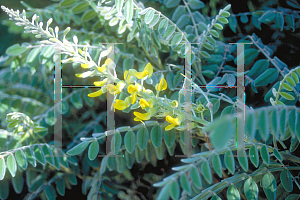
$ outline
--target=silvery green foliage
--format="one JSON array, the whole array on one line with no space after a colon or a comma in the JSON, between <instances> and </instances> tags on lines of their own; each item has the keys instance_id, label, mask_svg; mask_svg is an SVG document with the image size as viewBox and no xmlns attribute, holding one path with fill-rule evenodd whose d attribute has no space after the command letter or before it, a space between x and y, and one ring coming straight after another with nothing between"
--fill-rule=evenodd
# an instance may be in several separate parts
<instances>
[{"instance_id":1,"label":"silvery green foliage","mask_svg":"<svg viewBox=\"0 0 300 200\"><path fill-rule=\"evenodd\" d=\"M230 3L218 10L214 1L207 3L197 0L155 0L155 6L147 1L121 0L109 1L105 0L95 1L61 0L41 10L22 2L28 11L20 12L1 6L10 18L3 23L11 27L11 32L23 34L31 39L31 43L14 44L6 50L6 55L0 58L0 64L6 67L0 68L0 116L1 120L0 139L0 199L8 199L10 182L17 194L24 192L24 183L28 188L26 199L54 199L65 194L65 189L77 184L77 178L82 179L82 193L89 199L202 199L292 199L299 199L299 194L293 194L295 186L300 187L295 171L299 170L299 158L293 154L300 142L300 109L296 106L300 99L299 88L300 67L288 66L274 54L274 49L265 44L256 34L238 36L238 43L246 43L244 52L237 56L237 46L224 41L223 30L228 26L235 33L239 32L238 20L244 24L251 22L245 27L251 30L255 28L263 29L261 22L281 31L299 29L299 14L292 9L263 7L254 11L248 3L251 12L232 14ZM53 92L54 45L62 48L63 77L64 85L91 85L94 81L103 80L110 74L98 70L111 50L106 48L106 43L123 43L114 47L115 80L122 80L126 70L133 69L141 72L149 61L153 67L153 76L142 83L148 90L147 95L151 95L162 78L166 80L168 87L158 99L157 105L174 106L178 101L178 112L184 109L184 82L189 81L193 87L192 106L193 110L192 141L192 156L181 160L182 164L165 169L163 174L154 170L149 173L137 174L134 166L140 166L142 170L147 166L157 166L158 161L166 163L171 157L185 152L186 141L184 135L185 126L181 125L169 131L164 130L168 123L163 120L169 114L167 109L142 124L122 126L106 132L106 110L95 110L105 103L105 95L95 98L87 97L92 88L62 89L63 144L53 143L53 127L57 119L54 117ZM236 99L232 88L225 89L217 86L236 86L237 76L245 76L245 87L250 88L250 93L258 93L260 87L272 86L264 96L269 107L255 108ZM245 146L244 157L234 157L236 150L236 108L245 108ZM184 76L184 62L187 51L191 51L192 80ZM243 57L246 68L245 74L236 74L236 65ZM106 136L112 136L113 151L106 155L105 144ZM139 102L124 110L122 114L129 117L130 111L140 107ZM159 190L149 190L147 195L136 188L153 186ZM299 9L297 1L290 0L286 2L291 8ZM130 95L125 90L117 98L124 99ZM185 48L186 43L193 43L190 50ZM290 146L286 146L285 140L290 140ZM280 152L279 144L286 150ZM207 15L210 7L212 17ZM296 163L292 165L285 161ZM259 193L259 187L264 194Z\"/></svg>"}]
</instances>

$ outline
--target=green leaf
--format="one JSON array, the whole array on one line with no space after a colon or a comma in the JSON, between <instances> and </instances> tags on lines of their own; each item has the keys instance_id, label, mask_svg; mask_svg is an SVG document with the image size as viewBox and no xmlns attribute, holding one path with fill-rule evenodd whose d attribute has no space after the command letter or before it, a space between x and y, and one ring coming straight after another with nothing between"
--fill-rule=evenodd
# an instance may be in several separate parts
<instances>
[{"instance_id":1,"label":"green leaf","mask_svg":"<svg viewBox=\"0 0 300 200\"><path fill-rule=\"evenodd\" d=\"M235 164L233 155L231 151L232 150L228 150L225 154L224 158L225 162L225 165L228 170L231 174L234 174L235 172Z\"/></svg>"},{"instance_id":2,"label":"green leaf","mask_svg":"<svg viewBox=\"0 0 300 200\"><path fill-rule=\"evenodd\" d=\"M211 130L210 137L209 135L211 143L214 148L221 148L225 147L230 140L233 135L234 131L234 128L231 122L231 118L230 118L226 116L217 120L213 123L208 126L207 129L210 130ZM224 134L226 134L226 137L224 137ZM221 141L220 138L223 138Z\"/></svg>"},{"instance_id":3,"label":"green leaf","mask_svg":"<svg viewBox=\"0 0 300 200\"><path fill-rule=\"evenodd\" d=\"M145 16L144 20L146 24L148 24L153 20L154 16L154 10L150 9L149 9Z\"/></svg>"},{"instance_id":4,"label":"green leaf","mask_svg":"<svg viewBox=\"0 0 300 200\"><path fill-rule=\"evenodd\" d=\"M285 92L280 92L280 95L285 99L290 100L294 100L295 98L291 95Z\"/></svg>"},{"instance_id":5,"label":"green leaf","mask_svg":"<svg viewBox=\"0 0 300 200\"><path fill-rule=\"evenodd\" d=\"M35 67L38 63L38 56L40 52L40 49L39 48L35 48L31 50L27 57L26 62L30 67Z\"/></svg>"},{"instance_id":6,"label":"green leaf","mask_svg":"<svg viewBox=\"0 0 300 200\"><path fill-rule=\"evenodd\" d=\"M254 145L250 147L249 154L250 160L256 168L258 167L259 163L259 157L257 147Z\"/></svg>"},{"instance_id":7,"label":"green leaf","mask_svg":"<svg viewBox=\"0 0 300 200\"><path fill-rule=\"evenodd\" d=\"M210 58L209 52L208 54L206 51L200 51L200 53L203 57L208 58Z\"/></svg>"},{"instance_id":8,"label":"green leaf","mask_svg":"<svg viewBox=\"0 0 300 200\"><path fill-rule=\"evenodd\" d=\"M56 123L57 119L55 116L54 118L55 114L53 109L47 112L46 113L45 121L47 125L52 126Z\"/></svg>"},{"instance_id":9,"label":"green leaf","mask_svg":"<svg viewBox=\"0 0 300 200\"><path fill-rule=\"evenodd\" d=\"M211 199L212 200L222 200L218 195L214 195Z\"/></svg>"},{"instance_id":10,"label":"green leaf","mask_svg":"<svg viewBox=\"0 0 300 200\"><path fill-rule=\"evenodd\" d=\"M59 5L61 7L70 7L74 5L78 0L64 0L60 2Z\"/></svg>"},{"instance_id":11,"label":"green leaf","mask_svg":"<svg viewBox=\"0 0 300 200\"><path fill-rule=\"evenodd\" d=\"M7 167L13 178L15 176L17 168L16 162L15 158L13 154L10 154L7 158Z\"/></svg>"},{"instance_id":12,"label":"green leaf","mask_svg":"<svg viewBox=\"0 0 300 200\"><path fill-rule=\"evenodd\" d=\"M125 18L127 22L128 23L130 24L132 20L133 14L133 0L128 0L125 4L125 13L124 11Z\"/></svg>"},{"instance_id":13,"label":"green leaf","mask_svg":"<svg viewBox=\"0 0 300 200\"><path fill-rule=\"evenodd\" d=\"M137 146L138 146L140 150L144 150L146 147L148 143L149 137L149 133L147 129L148 128L142 128L138 131L137 136Z\"/></svg>"},{"instance_id":14,"label":"green leaf","mask_svg":"<svg viewBox=\"0 0 300 200\"><path fill-rule=\"evenodd\" d=\"M276 194L276 187L277 189L276 181L275 177L270 173L266 173L268 174L265 174L263 178L261 184L262 182L262 186L264 191L266 195L269 200L275 200Z\"/></svg>"},{"instance_id":15,"label":"green leaf","mask_svg":"<svg viewBox=\"0 0 300 200\"><path fill-rule=\"evenodd\" d=\"M177 27L181 29L183 28L190 23L190 16L188 14L184 14L182 15L181 15L176 23L176 25L179 26Z\"/></svg>"},{"instance_id":16,"label":"green leaf","mask_svg":"<svg viewBox=\"0 0 300 200\"><path fill-rule=\"evenodd\" d=\"M208 32L211 34L211 35L217 38L219 38L219 36L218 32L212 29Z\"/></svg>"},{"instance_id":17,"label":"green leaf","mask_svg":"<svg viewBox=\"0 0 300 200\"><path fill-rule=\"evenodd\" d=\"M235 33L236 33L237 24L237 20L236 17L230 17L229 20L229 26L231 30ZM224 14L221 15L224 16Z\"/></svg>"},{"instance_id":18,"label":"green leaf","mask_svg":"<svg viewBox=\"0 0 300 200\"><path fill-rule=\"evenodd\" d=\"M81 93L73 93L71 96L70 101L71 99L71 102L75 108L79 109L83 107L83 101L81 97Z\"/></svg>"},{"instance_id":19,"label":"green leaf","mask_svg":"<svg viewBox=\"0 0 300 200\"><path fill-rule=\"evenodd\" d=\"M14 189L17 194L20 194L21 193L23 189L24 181L23 174L21 172L17 171L15 177L12 177L12 184Z\"/></svg>"},{"instance_id":20,"label":"green leaf","mask_svg":"<svg viewBox=\"0 0 300 200\"><path fill-rule=\"evenodd\" d=\"M47 198L47 200L55 200L56 198L55 191L52 185L48 185L45 189L45 193Z\"/></svg>"},{"instance_id":21,"label":"green leaf","mask_svg":"<svg viewBox=\"0 0 300 200\"><path fill-rule=\"evenodd\" d=\"M146 147L145 152L145 156L147 161L150 162L153 154L155 150L154 151L153 143L152 145L150 141L149 143Z\"/></svg>"},{"instance_id":22,"label":"green leaf","mask_svg":"<svg viewBox=\"0 0 300 200\"><path fill-rule=\"evenodd\" d=\"M205 5L202 1L198 0L188 0L188 5L189 5L191 9L197 10L203 8Z\"/></svg>"},{"instance_id":23,"label":"green leaf","mask_svg":"<svg viewBox=\"0 0 300 200\"><path fill-rule=\"evenodd\" d=\"M214 51L214 48L210 43L206 42L202 44L204 45L203 46L207 49L212 51L213 49Z\"/></svg>"},{"instance_id":24,"label":"green leaf","mask_svg":"<svg viewBox=\"0 0 300 200\"><path fill-rule=\"evenodd\" d=\"M253 62L256 57L258 56L259 52L258 50L253 48L248 48L250 49L247 49L243 52L239 54L235 60L234 59L235 64L240 63L238 62L243 62L243 58L244 60L244 64L247 65Z\"/></svg>"},{"instance_id":25,"label":"green leaf","mask_svg":"<svg viewBox=\"0 0 300 200\"><path fill-rule=\"evenodd\" d=\"M158 200L168 200L169 198L169 188L170 184L168 184L164 186L159 193L157 198L155 199Z\"/></svg>"},{"instance_id":26,"label":"green leaf","mask_svg":"<svg viewBox=\"0 0 300 200\"><path fill-rule=\"evenodd\" d=\"M228 187L227 194L227 199L230 200L240 200L240 196L239 191L234 187L236 186L231 185Z\"/></svg>"},{"instance_id":27,"label":"green leaf","mask_svg":"<svg viewBox=\"0 0 300 200\"><path fill-rule=\"evenodd\" d=\"M184 36L180 33L176 33L171 41L171 45L172 49L173 49L178 46L181 41L182 41L183 37Z\"/></svg>"},{"instance_id":28,"label":"green leaf","mask_svg":"<svg viewBox=\"0 0 300 200\"><path fill-rule=\"evenodd\" d=\"M277 137L277 135L279 131L279 126L280 122L279 120L279 116L276 109L274 109L271 113L270 120L271 130L273 130L274 137Z\"/></svg>"},{"instance_id":29,"label":"green leaf","mask_svg":"<svg viewBox=\"0 0 300 200\"><path fill-rule=\"evenodd\" d=\"M88 9L89 3L87 2L79 2L79 3L75 5L71 8L71 12L75 14L81 13Z\"/></svg>"},{"instance_id":30,"label":"green leaf","mask_svg":"<svg viewBox=\"0 0 300 200\"><path fill-rule=\"evenodd\" d=\"M212 159L212 163L214 171L215 171L220 178L222 178L222 164L220 158L218 154L215 154Z\"/></svg>"},{"instance_id":31,"label":"green leaf","mask_svg":"<svg viewBox=\"0 0 300 200\"><path fill-rule=\"evenodd\" d=\"M219 16L218 21L224 24L228 24L230 22L224 17L220 17Z\"/></svg>"},{"instance_id":32,"label":"green leaf","mask_svg":"<svg viewBox=\"0 0 300 200\"><path fill-rule=\"evenodd\" d=\"M121 147L122 141L122 137L120 133L118 132L116 132L113 137L111 141L111 145L112 151L116 156L118 154Z\"/></svg>"},{"instance_id":33,"label":"green leaf","mask_svg":"<svg viewBox=\"0 0 300 200\"><path fill-rule=\"evenodd\" d=\"M241 156L238 155L238 160L241 166L246 173L248 170L248 158L245 151L244 150L241 154ZM239 155L239 152L238 153Z\"/></svg>"},{"instance_id":34,"label":"green leaf","mask_svg":"<svg viewBox=\"0 0 300 200\"><path fill-rule=\"evenodd\" d=\"M71 149L66 152L66 154L73 156L71 155L77 155L83 152L87 147L90 143L89 141L84 141L86 142L82 142L77 145Z\"/></svg>"},{"instance_id":35,"label":"green leaf","mask_svg":"<svg viewBox=\"0 0 300 200\"><path fill-rule=\"evenodd\" d=\"M300 195L298 194L291 194L284 200L298 200L300 197Z\"/></svg>"},{"instance_id":36,"label":"green leaf","mask_svg":"<svg viewBox=\"0 0 300 200\"><path fill-rule=\"evenodd\" d=\"M180 0L166 0L165 2L165 6L168 8L172 8L178 6L180 2Z\"/></svg>"},{"instance_id":37,"label":"green leaf","mask_svg":"<svg viewBox=\"0 0 300 200\"><path fill-rule=\"evenodd\" d=\"M124 171L126 168L126 164L125 159L123 154L122 158L121 156L114 157L116 158L117 170L119 173L125 172Z\"/></svg>"},{"instance_id":38,"label":"green leaf","mask_svg":"<svg viewBox=\"0 0 300 200\"><path fill-rule=\"evenodd\" d=\"M267 140L269 136L269 128L268 115L266 110L264 109L263 108L259 114L258 123L259 121L259 128L260 134L263 140L266 141L267 141Z\"/></svg>"},{"instance_id":39,"label":"green leaf","mask_svg":"<svg viewBox=\"0 0 300 200\"><path fill-rule=\"evenodd\" d=\"M109 22L109 26L113 26L117 25L117 24L119 21L120 20L116 17L112 18Z\"/></svg>"},{"instance_id":40,"label":"green leaf","mask_svg":"<svg viewBox=\"0 0 300 200\"><path fill-rule=\"evenodd\" d=\"M292 72L291 75L296 84L300 83L299 82L299 79L297 74L294 72Z\"/></svg>"},{"instance_id":41,"label":"green leaf","mask_svg":"<svg viewBox=\"0 0 300 200\"><path fill-rule=\"evenodd\" d=\"M212 177L210 168L209 164L207 160L204 160L201 165L201 172L203 175L206 181L210 184L212 183Z\"/></svg>"},{"instance_id":42,"label":"green leaf","mask_svg":"<svg viewBox=\"0 0 300 200\"><path fill-rule=\"evenodd\" d=\"M255 117L253 112L249 112L251 113L246 114L245 119L245 132L248 133L249 138L252 140L254 136L256 128L256 122Z\"/></svg>"},{"instance_id":43,"label":"green leaf","mask_svg":"<svg viewBox=\"0 0 300 200\"><path fill-rule=\"evenodd\" d=\"M281 12L277 12L275 18L275 24L279 29L280 27L281 32L283 30L284 22L284 18L282 13Z\"/></svg>"},{"instance_id":44,"label":"green leaf","mask_svg":"<svg viewBox=\"0 0 300 200\"><path fill-rule=\"evenodd\" d=\"M278 150L274 148L273 151L274 154L277 159L281 161L283 160L281 155Z\"/></svg>"},{"instance_id":45,"label":"green leaf","mask_svg":"<svg viewBox=\"0 0 300 200\"><path fill-rule=\"evenodd\" d=\"M25 154L28 161L33 167L36 167L36 159L33 152L31 148L27 147L25 149ZM17 160L18 162L18 157L16 154ZM18 164L20 165L19 161Z\"/></svg>"},{"instance_id":46,"label":"green leaf","mask_svg":"<svg viewBox=\"0 0 300 200\"><path fill-rule=\"evenodd\" d=\"M0 199L7 199L9 194L9 183L7 179L0 181Z\"/></svg>"},{"instance_id":47,"label":"green leaf","mask_svg":"<svg viewBox=\"0 0 300 200\"><path fill-rule=\"evenodd\" d=\"M274 21L275 17L275 11L273 10L269 10L265 12L258 20L263 23L268 23Z\"/></svg>"},{"instance_id":48,"label":"green leaf","mask_svg":"<svg viewBox=\"0 0 300 200\"><path fill-rule=\"evenodd\" d=\"M45 155L44 154L41 147L39 146L41 145L35 145L33 148L34 153L37 160L37 161L43 165L47 164L46 163Z\"/></svg>"},{"instance_id":49,"label":"green leaf","mask_svg":"<svg viewBox=\"0 0 300 200\"><path fill-rule=\"evenodd\" d=\"M160 143L162 144L157 148L154 148L156 155L157 159L159 160L163 160L164 159L166 147L165 147L164 143Z\"/></svg>"},{"instance_id":50,"label":"green leaf","mask_svg":"<svg viewBox=\"0 0 300 200\"><path fill-rule=\"evenodd\" d=\"M222 30L223 28L223 26L221 24L217 23L215 23L214 26L216 28L219 30Z\"/></svg>"},{"instance_id":51,"label":"green leaf","mask_svg":"<svg viewBox=\"0 0 300 200\"><path fill-rule=\"evenodd\" d=\"M180 188L178 183L175 179L175 181L173 181L170 183L169 190L170 197L174 200L178 200L180 196Z\"/></svg>"},{"instance_id":52,"label":"green leaf","mask_svg":"<svg viewBox=\"0 0 300 200\"><path fill-rule=\"evenodd\" d=\"M158 33L161 35L163 35L167 29L168 25L168 20L167 19L163 19L160 23L158 27Z\"/></svg>"},{"instance_id":53,"label":"green leaf","mask_svg":"<svg viewBox=\"0 0 300 200\"><path fill-rule=\"evenodd\" d=\"M160 147L160 146L162 142L162 128L158 125L155 126L151 129L150 136L151 141L154 147L156 148Z\"/></svg>"},{"instance_id":54,"label":"green leaf","mask_svg":"<svg viewBox=\"0 0 300 200\"><path fill-rule=\"evenodd\" d=\"M173 13L172 17L172 21L176 22L180 17L181 16L184 14L186 14L186 10L185 6L181 5L179 5L175 10Z\"/></svg>"},{"instance_id":55,"label":"green leaf","mask_svg":"<svg viewBox=\"0 0 300 200\"><path fill-rule=\"evenodd\" d=\"M140 150L141 149L137 146L136 145L135 154L135 155L137 163L141 163L142 159L143 160L145 153L144 151Z\"/></svg>"},{"instance_id":56,"label":"green leaf","mask_svg":"<svg viewBox=\"0 0 300 200\"><path fill-rule=\"evenodd\" d=\"M296 109L294 107L289 113L288 122L290 129L292 132L293 133L296 135L296 131L297 117Z\"/></svg>"},{"instance_id":57,"label":"green leaf","mask_svg":"<svg viewBox=\"0 0 300 200\"><path fill-rule=\"evenodd\" d=\"M269 151L268 150L265 144L264 146L262 146L261 150L260 148L260 153L263 160L266 165L269 165L270 163Z\"/></svg>"},{"instance_id":58,"label":"green leaf","mask_svg":"<svg viewBox=\"0 0 300 200\"><path fill-rule=\"evenodd\" d=\"M25 168L26 170L28 166L26 156L22 150L17 150L15 154L15 157L18 164L21 168L25 170Z\"/></svg>"},{"instance_id":59,"label":"green leaf","mask_svg":"<svg viewBox=\"0 0 300 200\"><path fill-rule=\"evenodd\" d=\"M201 189L202 185L202 183L200 175L198 169L194 166L192 166L189 172L189 176L191 179L194 185L199 189Z\"/></svg>"},{"instance_id":60,"label":"green leaf","mask_svg":"<svg viewBox=\"0 0 300 200\"><path fill-rule=\"evenodd\" d=\"M171 38L172 35L175 31L176 27L173 25L172 25L168 26L168 27L164 33L163 38L164 36L165 40L169 40L167 39Z\"/></svg>"},{"instance_id":61,"label":"green leaf","mask_svg":"<svg viewBox=\"0 0 300 200\"><path fill-rule=\"evenodd\" d=\"M245 181L244 186L244 193L247 199L248 200L257 200L258 198L258 191L259 193L258 187L256 183L252 178L249 178Z\"/></svg>"},{"instance_id":62,"label":"green leaf","mask_svg":"<svg viewBox=\"0 0 300 200\"><path fill-rule=\"evenodd\" d=\"M116 0L116 4L115 2L117 12L120 14L121 14L121 11L123 7L124 0Z\"/></svg>"},{"instance_id":63,"label":"green leaf","mask_svg":"<svg viewBox=\"0 0 300 200\"><path fill-rule=\"evenodd\" d=\"M131 169L135 161L135 155L133 153L131 154L128 153L128 151L125 151L125 159L126 165L128 169Z\"/></svg>"},{"instance_id":64,"label":"green leaf","mask_svg":"<svg viewBox=\"0 0 300 200\"><path fill-rule=\"evenodd\" d=\"M159 14L154 14L154 16L150 23L149 24L149 28L153 28L159 21L160 17Z\"/></svg>"},{"instance_id":65,"label":"green leaf","mask_svg":"<svg viewBox=\"0 0 300 200\"><path fill-rule=\"evenodd\" d=\"M130 131L129 131L125 134L124 141L125 146L126 150L130 153L128 154L132 154L134 152L136 144L136 141L134 132Z\"/></svg>"},{"instance_id":66,"label":"green leaf","mask_svg":"<svg viewBox=\"0 0 300 200\"><path fill-rule=\"evenodd\" d=\"M248 74L246 74L252 78L252 79L256 79L257 77L268 69L269 65L269 61L266 59L262 59L255 62L255 63Z\"/></svg>"},{"instance_id":67,"label":"green leaf","mask_svg":"<svg viewBox=\"0 0 300 200\"><path fill-rule=\"evenodd\" d=\"M26 47L22 47L18 44L15 44L13 45L8 48L7 47L6 54L8 54L10 56L16 56L20 55L26 51L27 49Z\"/></svg>"},{"instance_id":68,"label":"green leaf","mask_svg":"<svg viewBox=\"0 0 300 200\"><path fill-rule=\"evenodd\" d=\"M96 141L93 141L89 147L88 154L88 156L90 160L94 160L97 156L99 152L99 145L98 140L94 140Z\"/></svg>"},{"instance_id":69,"label":"green leaf","mask_svg":"<svg viewBox=\"0 0 300 200\"><path fill-rule=\"evenodd\" d=\"M292 192L293 190L293 182L291 174L289 171L290 170L284 169L280 174L280 179L282 184L284 188L287 192Z\"/></svg>"},{"instance_id":70,"label":"green leaf","mask_svg":"<svg viewBox=\"0 0 300 200\"><path fill-rule=\"evenodd\" d=\"M286 79L287 82L294 87L296 86L296 84L294 80L292 80L294 79L289 76L287 76Z\"/></svg>"},{"instance_id":71,"label":"green leaf","mask_svg":"<svg viewBox=\"0 0 300 200\"><path fill-rule=\"evenodd\" d=\"M282 110L279 115L279 120L280 118L278 125L279 123L279 128L280 132L282 135L286 132L287 120L287 111L286 109L282 109ZM277 140L277 137L276 138Z\"/></svg>"},{"instance_id":72,"label":"green leaf","mask_svg":"<svg viewBox=\"0 0 300 200\"><path fill-rule=\"evenodd\" d=\"M58 193L59 194L62 196L66 195L65 194L65 183L63 179L58 179L56 182L56 190Z\"/></svg>"},{"instance_id":73,"label":"green leaf","mask_svg":"<svg viewBox=\"0 0 300 200\"><path fill-rule=\"evenodd\" d=\"M97 16L97 13L92 9L88 9L90 10L86 10L86 11L81 17L82 21L86 22L91 20Z\"/></svg>"},{"instance_id":74,"label":"green leaf","mask_svg":"<svg viewBox=\"0 0 300 200\"><path fill-rule=\"evenodd\" d=\"M247 15L242 15L240 19L242 23L247 23L249 21Z\"/></svg>"},{"instance_id":75,"label":"green leaf","mask_svg":"<svg viewBox=\"0 0 300 200\"><path fill-rule=\"evenodd\" d=\"M180 177L180 184L183 189L190 195L192 191L191 188L191 184L190 186L189 180L186 174L184 172Z\"/></svg>"},{"instance_id":76,"label":"green leaf","mask_svg":"<svg viewBox=\"0 0 300 200\"><path fill-rule=\"evenodd\" d=\"M54 166L54 156L52 151L48 145L43 145L42 148L43 152L45 156L46 161L51 165Z\"/></svg>"}]
</instances>

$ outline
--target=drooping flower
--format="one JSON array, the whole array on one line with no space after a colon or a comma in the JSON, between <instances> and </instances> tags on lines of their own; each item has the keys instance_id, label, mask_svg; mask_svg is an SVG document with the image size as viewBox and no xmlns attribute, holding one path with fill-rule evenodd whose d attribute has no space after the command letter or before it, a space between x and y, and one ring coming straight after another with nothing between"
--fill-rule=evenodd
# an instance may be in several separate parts
<instances>
[{"instance_id":1,"label":"drooping flower","mask_svg":"<svg viewBox=\"0 0 300 200\"><path fill-rule=\"evenodd\" d=\"M131 94L132 99L132 103L133 105L136 101L137 97L137 92L139 92L143 90L144 92L145 90L146 89L139 84L134 84L136 85L130 84L127 89L130 94Z\"/></svg>"},{"instance_id":2,"label":"drooping flower","mask_svg":"<svg viewBox=\"0 0 300 200\"><path fill-rule=\"evenodd\" d=\"M180 125L181 121L180 122L179 118L174 118L169 115L166 116L166 121L170 123L172 123L166 127L165 130L168 131L172 129L176 126Z\"/></svg>"},{"instance_id":3,"label":"drooping flower","mask_svg":"<svg viewBox=\"0 0 300 200\"><path fill-rule=\"evenodd\" d=\"M112 62L114 62L109 58L107 58L105 62L102 66L97 68L99 70L97 71L104 72L105 72L107 68L108 65Z\"/></svg>"},{"instance_id":4,"label":"drooping flower","mask_svg":"<svg viewBox=\"0 0 300 200\"><path fill-rule=\"evenodd\" d=\"M114 104L114 108L118 110L124 110L128 107L129 107L130 104L129 103L127 99L123 100L116 99Z\"/></svg>"},{"instance_id":5,"label":"drooping flower","mask_svg":"<svg viewBox=\"0 0 300 200\"><path fill-rule=\"evenodd\" d=\"M96 86L104 86L107 82L107 78L106 78L102 81L95 81L94 84Z\"/></svg>"},{"instance_id":6,"label":"drooping flower","mask_svg":"<svg viewBox=\"0 0 300 200\"><path fill-rule=\"evenodd\" d=\"M124 88L125 84L123 81L119 81L121 82L118 82L116 86L112 84L108 84L107 87L108 91L112 94L119 94L122 90Z\"/></svg>"},{"instance_id":7,"label":"drooping flower","mask_svg":"<svg viewBox=\"0 0 300 200\"><path fill-rule=\"evenodd\" d=\"M137 121L142 121L140 122L144 123L143 121L149 120L156 112L156 108L152 108L147 111L149 112L143 113L135 112L133 113L135 116L134 120Z\"/></svg>"},{"instance_id":8,"label":"drooping flower","mask_svg":"<svg viewBox=\"0 0 300 200\"><path fill-rule=\"evenodd\" d=\"M106 87L102 87L101 89L95 92L88 94L89 97L96 97L100 96L107 91L107 88Z\"/></svg>"},{"instance_id":9,"label":"drooping flower","mask_svg":"<svg viewBox=\"0 0 300 200\"><path fill-rule=\"evenodd\" d=\"M142 79L146 77L150 78L152 76L153 72L153 68L151 64L152 63L148 63L145 67L143 71L141 72L135 72L134 76L139 79Z\"/></svg>"},{"instance_id":10,"label":"drooping flower","mask_svg":"<svg viewBox=\"0 0 300 200\"><path fill-rule=\"evenodd\" d=\"M173 100L171 103L171 107L173 108L177 108L178 106L178 101L177 100Z\"/></svg>"},{"instance_id":11,"label":"drooping flower","mask_svg":"<svg viewBox=\"0 0 300 200\"><path fill-rule=\"evenodd\" d=\"M155 89L158 91L162 91L167 89L167 83L165 79L163 77L157 85L156 83Z\"/></svg>"},{"instance_id":12,"label":"drooping flower","mask_svg":"<svg viewBox=\"0 0 300 200\"><path fill-rule=\"evenodd\" d=\"M140 98L139 104L143 110L144 109L147 107L148 107L152 108L153 106L152 102L150 100L149 102L143 98L141 100Z\"/></svg>"},{"instance_id":13,"label":"drooping flower","mask_svg":"<svg viewBox=\"0 0 300 200\"><path fill-rule=\"evenodd\" d=\"M124 75L124 80L125 80L127 84L133 83L136 79L137 78L133 75L137 72L135 69L129 69L129 71L127 70L125 70Z\"/></svg>"}]
</instances>

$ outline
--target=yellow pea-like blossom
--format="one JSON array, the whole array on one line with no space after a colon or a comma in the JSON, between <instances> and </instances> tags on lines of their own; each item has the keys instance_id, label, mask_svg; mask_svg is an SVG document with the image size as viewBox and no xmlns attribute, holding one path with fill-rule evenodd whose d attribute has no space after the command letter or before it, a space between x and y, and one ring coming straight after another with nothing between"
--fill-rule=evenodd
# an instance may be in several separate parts
<instances>
[{"instance_id":1,"label":"yellow pea-like blossom","mask_svg":"<svg viewBox=\"0 0 300 200\"><path fill-rule=\"evenodd\" d=\"M143 71L141 72L135 72L134 76L139 79L145 78L146 77L150 78L152 76L153 72L153 68L151 64L152 63L148 63L145 67Z\"/></svg>"},{"instance_id":2,"label":"yellow pea-like blossom","mask_svg":"<svg viewBox=\"0 0 300 200\"><path fill-rule=\"evenodd\" d=\"M114 62L109 58L107 59L106 59L105 63L100 67L96 68L99 70L97 71L104 72L105 72L107 68L108 65L112 62Z\"/></svg>"},{"instance_id":3,"label":"yellow pea-like blossom","mask_svg":"<svg viewBox=\"0 0 300 200\"><path fill-rule=\"evenodd\" d=\"M112 94L119 94L122 90L124 88L125 84L123 81L120 81L116 86L112 84L108 84L107 87L108 91Z\"/></svg>"},{"instance_id":4,"label":"yellow pea-like blossom","mask_svg":"<svg viewBox=\"0 0 300 200\"><path fill-rule=\"evenodd\" d=\"M167 83L165 79L163 77L157 85L156 83L155 89L158 91L162 91L167 89Z\"/></svg>"},{"instance_id":5,"label":"yellow pea-like blossom","mask_svg":"<svg viewBox=\"0 0 300 200\"><path fill-rule=\"evenodd\" d=\"M122 100L116 99L114 104L114 108L118 110L125 110L128 106L129 108L129 104L130 105L126 99L124 100Z\"/></svg>"},{"instance_id":6,"label":"yellow pea-like blossom","mask_svg":"<svg viewBox=\"0 0 300 200\"><path fill-rule=\"evenodd\" d=\"M95 92L88 94L89 97L96 97L100 96L104 93L106 92L107 88L106 87L102 87L101 89Z\"/></svg>"},{"instance_id":7,"label":"yellow pea-like blossom","mask_svg":"<svg viewBox=\"0 0 300 200\"><path fill-rule=\"evenodd\" d=\"M141 100L140 98L139 104L143 110L144 109L147 107L148 107L152 108L153 106L151 101L149 102L143 98Z\"/></svg>"},{"instance_id":8,"label":"yellow pea-like blossom","mask_svg":"<svg viewBox=\"0 0 300 200\"><path fill-rule=\"evenodd\" d=\"M95 81L94 84L96 86L104 86L107 82L107 78L106 78L102 81Z\"/></svg>"},{"instance_id":9,"label":"yellow pea-like blossom","mask_svg":"<svg viewBox=\"0 0 300 200\"><path fill-rule=\"evenodd\" d=\"M137 97L137 92L139 92L143 90L144 92L145 90L146 89L139 84L134 84L136 85L130 84L127 89L130 94L131 94L132 99L132 103L133 105L136 101Z\"/></svg>"},{"instance_id":10,"label":"yellow pea-like blossom","mask_svg":"<svg viewBox=\"0 0 300 200\"><path fill-rule=\"evenodd\" d=\"M131 80L132 76L135 80L136 79L134 75L137 71L134 69L129 69L129 71L127 70L125 70L124 75L124 80L125 80L127 84L129 84L133 82L135 82Z\"/></svg>"},{"instance_id":11,"label":"yellow pea-like blossom","mask_svg":"<svg viewBox=\"0 0 300 200\"><path fill-rule=\"evenodd\" d=\"M166 116L166 121L170 123L172 123L166 127L165 130L168 131L174 128L175 126L180 125L181 122L180 122L179 118L174 118L169 115Z\"/></svg>"},{"instance_id":12,"label":"yellow pea-like blossom","mask_svg":"<svg viewBox=\"0 0 300 200\"><path fill-rule=\"evenodd\" d=\"M140 122L144 123L143 121L149 120L152 116L154 116L157 110L155 109L157 108L152 108L147 111L149 112L143 113L135 112L133 113L135 116L134 120L137 121L142 121Z\"/></svg>"}]
</instances>

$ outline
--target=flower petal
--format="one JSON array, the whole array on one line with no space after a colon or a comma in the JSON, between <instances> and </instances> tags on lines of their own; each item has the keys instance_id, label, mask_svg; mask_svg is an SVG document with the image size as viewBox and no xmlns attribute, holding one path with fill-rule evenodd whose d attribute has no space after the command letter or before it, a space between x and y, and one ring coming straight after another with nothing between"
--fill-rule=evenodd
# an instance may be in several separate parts
<instances>
[{"instance_id":1,"label":"flower petal","mask_svg":"<svg viewBox=\"0 0 300 200\"><path fill-rule=\"evenodd\" d=\"M148 78L152 76L153 72L153 68L151 64L152 63L148 63L145 67L144 71L145 70L148 71Z\"/></svg>"},{"instance_id":2,"label":"flower petal","mask_svg":"<svg viewBox=\"0 0 300 200\"><path fill-rule=\"evenodd\" d=\"M120 110L125 110L129 105L127 101L123 101L123 100L116 99L114 104L114 108Z\"/></svg>"},{"instance_id":3,"label":"flower petal","mask_svg":"<svg viewBox=\"0 0 300 200\"><path fill-rule=\"evenodd\" d=\"M98 91L88 94L89 97L97 97L102 95L103 94L102 89L98 90Z\"/></svg>"},{"instance_id":4,"label":"flower petal","mask_svg":"<svg viewBox=\"0 0 300 200\"><path fill-rule=\"evenodd\" d=\"M166 127L165 128L166 131L168 131L174 128L176 126L173 124L171 124Z\"/></svg>"}]
</instances>

